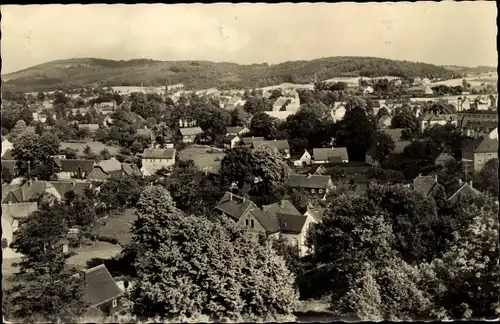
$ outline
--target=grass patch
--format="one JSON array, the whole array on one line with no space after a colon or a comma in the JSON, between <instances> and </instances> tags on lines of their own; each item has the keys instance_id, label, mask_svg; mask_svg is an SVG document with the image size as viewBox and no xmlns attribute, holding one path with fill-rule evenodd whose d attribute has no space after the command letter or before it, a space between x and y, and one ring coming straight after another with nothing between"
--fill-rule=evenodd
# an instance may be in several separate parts
<instances>
[{"instance_id":1,"label":"grass patch","mask_svg":"<svg viewBox=\"0 0 500 324\"><path fill-rule=\"evenodd\" d=\"M101 225L97 225L92 231L93 234L98 235L114 238L118 241L119 244L123 247L131 243L132 235L130 231L132 223L137 219L134 209L127 209L122 213L115 216L110 216L104 220L105 224Z\"/></svg>"},{"instance_id":2,"label":"grass patch","mask_svg":"<svg viewBox=\"0 0 500 324\"><path fill-rule=\"evenodd\" d=\"M96 141L88 141L86 142L61 142L60 148L63 149L70 148L77 151L79 156L83 156L83 152L85 148L87 145L92 149L93 153L98 154L104 149L107 149L110 153L111 155L115 156L119 154L119 149L121 148L105 145L104 143Z\"/></svg>"},{"instance_id":3,"label":"grass patch","mask_svg":"<svg viewBox=\"0 0 500 324\"><path fill-rule=\"evenodd\" d=\"M219 171L221 161L225 154L221 152L213 153L208 153L209 147L203 147L191 146L179 152L179 159L183 161L193 160L196 166L202 171L206 171L216 173ZM216 159L219 158L219 160Z\"/></svg>"}]
</instances>

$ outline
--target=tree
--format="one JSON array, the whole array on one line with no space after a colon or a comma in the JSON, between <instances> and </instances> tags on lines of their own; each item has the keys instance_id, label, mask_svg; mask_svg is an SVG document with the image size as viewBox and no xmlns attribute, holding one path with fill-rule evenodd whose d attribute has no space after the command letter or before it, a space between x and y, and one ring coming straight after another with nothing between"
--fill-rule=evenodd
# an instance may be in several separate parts
<instances>
[{"instance_id":1,"label":"tree","mask_svg":"<svg viewBox=\"0 0 500 324\"><path fill-rule=\"evenodd\" d=\"M260 148L253 151L247 148L242 147L231 150L223 159L221 163L220 172L221 176L225 179L227 184L237 181L239 188L243 188L245 184L250 186L254 184L256 179L261 179L264 187L264 193L268 194L273 193L282 188L291 171L281 154L268 147Z\"/></svg>"},{"instance_id":2,"label":"tree","mask_svg":"<svg viewBox=\"0 0 500 324\"><path fill-rule=\"evenodd\" d=\"M85 159L96 159L97 157L97 156L94 152L93 154L92 148L88 145L86 145L83 151L83 152Z\"/></svg>"},{"instance_id":3,"label":"tree","mask_svg":"<svg viewBox=\"0 0 500 324\"><path fill-rule=\"evenodd\" d=\"M356 161L364 161L366 153L373 142L374 128L362 106L358 106L347 110L343 120L340 122L340 130L338 131L336 140L337 146L343 146L347 148L349 160Z\"/></svg>"},{"instance_id":4,"label":"tree","mask_svg":"<svg viewBox=\"0 0 500 324\"><path fill-rule=\"evenodd\" d=\"M402 185L382 185L372 184L367 191L366 195L370 199L379 207L386 212L387 221L391 224L395 238L393 246L394 250L398 251L404 261L413 264L421 262L425 260L431 260L442 253L440 241L441 240L440 231L437 231L439 220L434 200L431 197L425 196Z\"/></svg>"},{"instance_id":5,"label":"tree","mask_svg":"<svg viewBox=\"0 0 500 324\"><path fill-rule=\"evenodd\" d=\"M250 97L245 103L243 107L244 110L249 113L253 115L266 111L271 111L272 109L272 104L269 99L261 97Z\"/></svg>"},{"instance_id":6,"label":"tree","mask_svg":"<svg viewBox=\"0 0 500 324\"><path fill-rule=\"evenodd\" d=\"M199 171L192 160L186 162L180 161L173 169L169 177L166 178L164 185L167 190L168 190L179 209L192 212L196 211L202 197L198 193L199 185L197 180Z\"/></svg>"},{"instance_id":7,"label":"tree","mask_svg":"<svg viewBox=\"0 0 500 324\"><path fill-rule=\"evenodd\" d=\"M243 126L248 125L248 123L250 119L250 115L240 106L239 106L232 110L230 114L231 116L231 125L236 126Z\"/></svg>"},{"instance_id":8,"label":"tree","mask_svg":"<svg viewBox=\"0 0 500 324\"><path fill-rule=\"evenodd\" d=\"M391 120L391 128L402 128L408 130L408 138L414 138L419 134L420 130L420 124L418 118L408 109L404 108L397 111Z\"/></svg>"},{"instance_id":9,"label":"tree","mask_svg":"<svg viewBox=\"0 0 500 324\"><path fill-rule=\"evenodd\" d=\"M113 177L106 182L100 187L99 200L105 207L108 211L115 210L121 210L125 208L130 208L134 207L138 200L141 192L141 188L136 178L129 176L122 176L120 177Z\"/></svg>"},{"instance_id":10,"label":"tree","mask_svg":"<svg viewBox=\"0 0 500 324\"><path fill-rule=\"evenodd\" d=\"M18 120L13 128L10 133L9 136L10 141L14 142L17 138L18 137L27 130L27 126L25 121L23 120Z\"/></svg>"},{"instance_id":11,"label":"tree","mask_svg":"<svg viewBox=\"0 0 500 324\"><path fill-rule=\"evenodd\" d=\"M391 137L387 134L383 132L377 132L375 136L375 159L382 165L387 159L390 153L394 150L395 146L394 142Z\"/></svg>"},{"instance_id":12,"label":"tree","mask_svg":"<svg viewBox=\"0 0 500 324\"><path fill-rule=\"evenodd\" d=\"M250 128L252 135L257 136L261 136L270 139L276 134L279 123L278 119L270 116L262 112L257 114L251 119Z\"/></svg>"},{"instance_id":13,"label":"tree","mask_svg":"<svg viewBox=\"0 0 500 324\"><path fill-rule=\"evenodd\" d=\"M102 160L106 160L111 158L111 155L108 149L107 148L103 148L105 149L101 150L99 156L100 154L100 159Z\"/></svg>"},{"instance_id":14,"label":"tree","mask_svg":"<svg viewBox=\"0 0 500 324\"><path fill-rule=\"evenodd\" d=\"M476 189L477 189L483 192L486 192L494 197L498 197L499 193L498 168L499 166L498 157L487 161L484 165L482 169L477 174L474 181Z\"/></svg>"},{"instance_id":15,"label":"tree","mask_svg":"<svg viewBox=\"0 0 500 324\"><path fill-rule=\"evenodd\" d=\"M50 207L43 204L40 209L32 214L24 221L17 232L16 239L12 244L12 248L23 256L19 264L20 271L14 275L15 286L5 293L3 302L9 305L3 309L7 311L7 317L16 321L21 320L29 322L41 321L60 322L74 322L85 310L86 304L82 301L84 290L82 277L75 277L76 270L66 266L67 255L63 252L61 242L66 238L67 230L64 214L57 206Z\"/></svg>"},{"instance_id":16,"label":"tree","mask_svg":"<svg viewBox=\"0 0 500 324\"><path fill-rule=\"evenodd\" d=\"M379 109L377 113L376 118L378 120L384 116L390 116L390 114L386 107L383 107Z\"/></svg>"},{"instance_id":17,"label":"tree","mask_svg":"<svg viewBox=\"0 0 500 324\"><path fill-rule=\"evenodd\" d=\"M350 283L356 273L361 270L365 262L376 262L386 259L390 256L393 237L390 224L386 222L384 212L366 197L341 195L328 201L328 206L321 222L315 225L311 230L307 239L307 245L314 250L313 261L325 273L321 282L322 289L328 289L332 296L332 300L341 298L350 290Z\"/></svg>"},{"instance_id":18,"label":"tree","mask_svg":"<svg viewBox=\"0 0 500 324\"><path fill-rule=\"evenodd\" d=\"M141 249L136 264L139 281L132 294L134 304L133 311L139 318L169 320L192 319L201 316L206 316L215 321L228 320L247 320L277 317L290 314L297 304L297 296L293 288L293 276L287 268L283 259L267 246L252 242L242 229L229 220L218 222L212 222L206 219L187 216L181 217L167 191L161 187L148 187L142 194L137 207L138 219L133 227L134 239Z\"/></svg>"},{"instance_id":19,"label":"tree","mask_svg":"<svg viewBox=\"0 0 500 324\"><path fill-rule=\"evenodd\" d=\"M471 224L461 231L456 231L452 244L441 259L436 259L430 265L430 275L437 277L437 282L446 287L435 296L436 303L446 309L448 317L454 318L479 319L487 319L498 318L499 312L498 292L500 287L499 282L499 267L498 263L499 253L498 241L499 237L498 209L494 210L471 205L464 210L472 219Z\"/></svg>"}]
</instances>

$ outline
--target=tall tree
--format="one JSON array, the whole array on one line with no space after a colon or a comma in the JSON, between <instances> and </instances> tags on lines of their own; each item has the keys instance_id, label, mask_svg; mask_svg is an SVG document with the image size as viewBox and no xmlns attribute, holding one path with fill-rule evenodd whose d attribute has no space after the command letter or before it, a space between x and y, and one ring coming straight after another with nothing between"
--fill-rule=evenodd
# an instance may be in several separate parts
<instances>
[{"instance_id":1,"label":"tall tree","mask_svg":"<svg viewBox=\"0 0 500 324\"><path fill-rule=\"evenodd\" d=\"M68 256L63 252L61 241L66 238L67 232L65 214L59 206L50 206L42 204L40 210L33 213L24 221L17 232L16 239L12 244L12 248L23 255L19 265L19 272L14 275L14 287L6 292L4 302L8 305L4 309L8 318L17 321L21 320L29 322L42 321L59 322L73 322L84 312L86 306L82 300L84 292L83 281L81 277L75 276L76 270L67 267L66 260Z\"/></svg>"},{"instance_id":2,"label":"tall tree","mask_svg":"<svg viewBox=\"0 0 500 324\"><path fill-rule=\"evenodd\" d=\"M350 160L355 161L364 161L366 153L373 142L374 132L374 128L362 106L357 106L347 110L343 120L340 122L340 130L338 131L336 140L337 146L346 146Z\"/></svg>"},{"instance_id":3,"label":"tall tree","mask_svg":"<svg viewBox=\"0 0 500 324\"><path fill-rule=\"evenodd\" d=\"M271 139L276 134L279 124L279 120L266 114L262 112L257 114L251 119L250 128L252 135L265 137L267 139Z\"/></svg>"},{"instance_id":4,"label":"tall tree","mask_svg":"<svg viewBox=\"0 0 500 324\"><path fill-rule=\"evenodd\" d=\"M138 219L133 227L134 239L141 245L136 264L139 281L132 294L134 305L133 311L139 318L167 320L192 320L200 316L206 316L211 320L252 320L277 318L281 315L289 315L297 304L297 296L293 287L293 275L289 272L283 259L275 254L269 247L252 242L242 229L237 227L228 219L221 223L191 216L180 217L167 191L160 187L149 187L143 193L138 204Z\"/></svg>"},{"instance_id":5,"label":"tall tree","mask_svg":"<svg viewBox=\"0 0 500 324\"><path fill-rule=\"evenodd\" d=\"M420 123L417 117L407 108L404 108L397 111L391 120L391 128L402 128L408 130L408 138L413 138L419 135L420 129Z\"/></svg>"}]
</instances>

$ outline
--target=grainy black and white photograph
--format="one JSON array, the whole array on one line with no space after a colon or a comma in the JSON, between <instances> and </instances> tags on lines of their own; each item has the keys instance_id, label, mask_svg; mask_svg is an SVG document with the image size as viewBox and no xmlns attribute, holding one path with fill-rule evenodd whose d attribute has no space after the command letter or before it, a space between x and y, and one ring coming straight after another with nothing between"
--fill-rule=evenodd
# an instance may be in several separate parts
<instances>
[{"instance_id":1,"label":"grainy black and white photograph","mask_svg":"<svg viewBox=\"0 0 500 324\"><path fill-rule=\"evenodd\" d=\"M6 323L214 323L409 321L493 320L499 318L499 266L497 9L495 1L407 3L139 4L1 5L1 43L2 321Z\"/></svg>"}]
</instances>

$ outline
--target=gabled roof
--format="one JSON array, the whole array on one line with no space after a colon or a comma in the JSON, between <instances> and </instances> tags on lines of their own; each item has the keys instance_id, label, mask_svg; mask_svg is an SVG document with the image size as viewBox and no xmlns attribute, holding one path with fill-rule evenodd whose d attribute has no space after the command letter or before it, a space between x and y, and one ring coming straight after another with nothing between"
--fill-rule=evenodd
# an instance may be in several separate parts
<instances>
[{"instance_id":1,"label":"gabled roof","mask_svg":"<svg viewBox=\"0 0 500 324\"><path fill-rule=\"evenodd\" d=\"M289 153L290 149L290 148L289 144L287 140L270 140L268 141L265 140L261 141L253 141L253 146L255 149L261 147L268 146L274 149L279 151L283 151L287 150Z\"/></svg>"},{"instance_id":2,"label":"gabled roof","mask_svg":"<svg viewBox=\"0 0 500 324\"><path fill-rule=\"evenodd\" d=\"M413 182L414 190L427 196L438 183L436 179L434 177L428 176L423 176L419 175L418 177L413 180Z\"/></svg>"},{"instance_id":3,"label":"gabled roof","mask_svg":"<svg viewBox=\"0 0 500 324\"><path fill-rule=\"evenodd\" d=\"M304 188L319 189L323 189L327 188L331 180L329 176L315 175L290 175L287 183L289 187L296 188Z\"/></svg>"},{"instance_id":4,"label":"gabled roof","mask_svg":"<svg viewBox=\"0 0 500 324\"><path fill-rule=\"evenodd\" d=\"M394 141L402 140L401 139L402 133L404 129L402 128L396 128L392 129L383 129L382 132L386 134Z\"/></svg>"},{"instance_id":5,"label":"gabled roof","mask_svg":"<svg viewBox=\"0 0 500 324\"><path fill-rule=\"evenodd\" d=\"M255 206L255 208L251 207L250 208L248 212L257 220L268 233L272 234L280 231L280 226L277 217L271 217L263 213L260 209Z\"/></svg>"},{"instance_id":6,"label":"gabled roof","mask_svg":"<svg viewBox=\"0 0 500 324\"><path fill-rule=\"evenodd\" d=\"M84 159L63 159L59 161L61 165L60 167L62 172L75 172L73 173L79 172L80 169L81 171L82 172L90 172L94 166L95 162L94 160Z\"/></svg>"},{"instance_id":7,"label":"gabled roof","mask_svg":"<svg viewBox=\"0 0 500 324\"><path fill-rule=\"evenodd\" d=\"M198 135L203 133L202 129L199 127L193 127L189 128L180 128L179 130L182 136Z\"/></svg>"},{"instance_id":8,"label":"gabled roof","mask_svg":"<svg viewBox=\"0 0 500 324\"><path fill-rule=\"evenodd\" d=\"M447 152L441 152L437 158L436 157L436 162L441 162L456 161L456 160L453 156L453 155Z\"/></svg>"},{"instance_id":9,"label":"gabled roof","mask_svg":"<svg viewBox=\"0 0 500 324\"><path fill-rule=\"evenodd\" d=\"M223 140L225 143L229 143L236 138L240 138L239 137L238 135L226 135Z\"/></svg>"},{"instance_id":10,"label":"gabled roof","mask_svg":"<svg viewBox=\"0 0 500 324\"><path fill-rule=\"evenodd\" d=\"M16 168L16 160L3 160L2 158L1 163L2 168L9 169L10 171L14 171Z\"/></svg>"},{"instance_id":11,"label":"gabled roof","mask_svg":"<svg viewBox=\"0 0 500 324\"><path fill-rule=\"evenodd\" d=\"M78 127L80 129L94 130L98 130L99 128L99 124L79 124Z\"/></svg>"},{"instance_id":12,"label":"gabled roof","mask_svg":"<svg viewBox=\"0 0 500 324\"><path fill-rule=\"evenodd\" d=\"M325 208L314 207L309 205L308 204L306 213L310 214L312 217L316 219L316 221L321 221L323 217L325 210Z\"/></svg>"},{"instance_id":13,"label":"gabled roof","mask_svg":"<svg viewBox=\"0 0 500 324\"><path fill-rule=\"evenodd\" d=\"M142 158L145 159L173 159L177 150L170 148L165 149L161 149L146 148L143 152Z\"/></svg>"},{"instance_id":14,"label":"gabled roof","mask_svg":"<svg viewBox=\"0 0 500 324\"><path fill-rule=\"evenodd\" d=\"M451 200L459 194L463 193L467 194L467 193L472 195L476 197L482 194L481 193L481 192L474 188L468 183L461 183L458 179L454 179L456 180L450 182L447 186L446 190L447 194L447 200Z\"/></svg>"},{"instance_id":15,"label":"gabled roof","mask_svg":"<svg viewBox=\"0 0 500 324\"><path fill-rule=\"evenodd\" d=\"M241 134L239 133L246 129L246 127L242 126L233 126L231 127L227 127L226 132L228 134Z\"/></svg>"},{"instance_id":16,"label":"gabled roof","mask_svg":"<svg viewBox=\"0 0 500 324\"><path fill-rule=\"evenodd\" d=\"M287 99L288 98L283 97L279 97L273 104L273 106L279 106L280 108L286 103Z\"/></svg>"},{"instance_id":17,"label":"gabled roof","mask_svg":"<svg viewBox=\"0 0 500 324\"><path fill-rule=\"evenodd\" d=\"M2 202L6 199L9 194L12 194L18 202L23 202L23 194L22 189L21 187L17 187L13 188L9 186L4 188L4 186L2 186Z\"/></svg>"},{"instance_id":18,"label":"gabled roof","mask_svg":"<svg viewBox=\"0 0 500 324\"><path fill-rule=\"evenodd\" d=\"M391 154L403 154L406 147L411 144L411 141L396 141L395 143L395 147L393 151L391 151Z\"/></svg>"},{"instance_id":19,"label":"gabled roof","mask_svg":"<svg viewBox=\"0 0 500 324\"><path fill-rule=\"evenodd\" d=\"M281 214L281 213L276 216L282 233L298 234L302 232L305 223L307 219L307 216L301 215L295 215Z\"/></svg>"},{"instance_id":20,"label":"gabled roof","mask_svg":"<svg viewBox=\"0 0 500 324\"><path fill-rule=\"evenodd\" d=\"M264 137L245 137L241 140L247 145L253 145L254 142L264 141Z\"/></svg>"},{"instance_id":21,"label":"gabled roof","mask_svg":"<svg viewBox=\"0 0 500 324\"><path fill-rule=\"evenodd\" d=\"M113 158L109 159L100 161L97 165L102 168L103 171L107 173L120 170L122 169L121 164L117 159Z\"/></svg>"},{"instance_id":22,"label":"gabled roof","mask_svg":"<svg viewBox=\"0 0 500 324\"><path fill-rule=\"evenodd\" d=\"M121 296L123 293L103 263L99 266L86 270L84 275L85 279L85 292L83 300L91 307L94 307L115 299Z\"/></svg>"},{"instance_id":23,"label":"gabled roof","mask_svg":"<svg viewBox=\"0 0 500 324\"><path fill-rule=\"evenodd\" d=\"M258 209L258 207L249 199L233 194L231 198L231 192L226 192L218 203L215 208L220 211L232 217L236 220L238 220L250 209Z\"/></svg>"},{"instance_id":24,"label":"gabled roof","mask_svg":"<svg viewBox=\"0 0 500 324\"><path fill-rule=\"evenodd\" d=\"M90 187L92 185L88 182L77 181L65 180L61 180L59 181L51 181L50 184L56 189L63 199L64 199L65 194L72 191L76 194L81 195L83 195L85 189Z\"/></svg>"},{"instance_id":25,"label":"gabled roof","mask_svg":"<svg viewBox=\"0 0 500 324\"><path fill-rule=\"evenodd\" d=\"M498 150L498 140L496 139L492 139L488 137L483 137L485 138L480 138L476 141L473 142L473 149L474 153L488 153L497 152Z\"/></svg>"},{"instance_id":26,"label":"gabled roof","mask_svg":"<svg viewBox=\"0 0 500 324\"><path fill-rule=\"evenodd\" d=\"M341 162L344 160L348 160L348 156L347 149L344 147L337 147L333 148L313 148L313 157L315 161L324 161L337 162Z\"/></svg>"},{"instance_id":27,"label":"gabled roof","mask_svg":"<svg viewBox=\"0 0 500 324\"><path fill-rule=\"evenodd\" d=\"M142 174L142 173L136 164L124 163L122 163L122 169L126 175L133 176L141 176Z\"/></svg>"},{"instance_id":28,"label":"gabled roof","mask_svg":"<svg viewBox=\"0 0 500 324\"><path fill-rule=\"evenodd\" d=\"M270 217L274 217L278 214L297 215L302 215L289 200L283 200L281 201L273 204L261 206L264 213L265 214Z\"/></svg>"},{"instance_id":29,"label":"gabled roof","mask_svg":"<svg viewBox=\"0 0 500 324\"><path fill-rule=\"evenodd\" d=\"M28 181L21 187L22 193L23 201L28 201L32 199L35 199L42 194L48 189L53 188L52 184L46 181L31 181L33 182Z\"/></svg>"},{"instance_id":30,"label":"gabled roof","mask_svg":"<svg viewBox=\"0 0 500 324\"><path fill-rule=\"evenodd\" d=\"M2 204L2 216L11 222L16 219L23 219L28 217L32 213L38 210L38 206L36 202L30 202L26 203L4 204Z\"/></svg>"}]
</instances>

